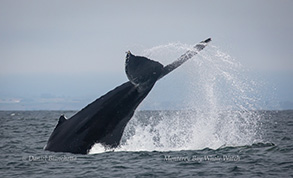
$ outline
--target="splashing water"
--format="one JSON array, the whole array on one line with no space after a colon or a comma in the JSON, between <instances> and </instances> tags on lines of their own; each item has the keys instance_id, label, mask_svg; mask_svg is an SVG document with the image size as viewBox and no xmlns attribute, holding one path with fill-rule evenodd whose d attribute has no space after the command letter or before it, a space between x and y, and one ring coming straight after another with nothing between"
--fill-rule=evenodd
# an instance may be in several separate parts
<instances>
[{"instance_id":1,"label":"splashing water","mask_svg":"<svg viewBox=\"0 0 293 178\"><path fill-rule=\"evenodd\" d=\"M221 51L218 47L210 45L205 49L189 61L184 70L184 71L189 78L187 86L187 93L184 100L185 104L185 108L180 110L156 111L138 111L128 124L124 132L120 147L115 151L147 151L194 150L206 148L210 148L215 149L226 146L235 146L250 145L261 140L260 125L261 115L255 110L260 108L255 104L259 99L256 82L246 77L245 72L247 72L241 64L227 54ZM144 51L143 55L159 61L165 65L171 62L166 59L173 60L193 46L177 43L173 43L168 45L158 46ZM95 146L91 153L101 152L101 146Z\"/></svg>"}]
</instances>

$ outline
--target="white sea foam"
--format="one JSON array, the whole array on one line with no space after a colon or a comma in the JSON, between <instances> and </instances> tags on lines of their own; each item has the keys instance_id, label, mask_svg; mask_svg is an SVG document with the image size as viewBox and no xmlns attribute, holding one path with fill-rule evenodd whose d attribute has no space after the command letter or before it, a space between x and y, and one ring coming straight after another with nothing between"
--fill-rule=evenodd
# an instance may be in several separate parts
<instances>
[{"instance_id":1,"label":"white sea foam","mask_svg":"<svg viewBox=\"0 0 293 178\"><path fill-rule=\"evenodd\" d=\"M127 126L124 132L121 147L117 148L116 151L157 151L194 150L208 148L216 149L225 146L235 146L250 145L261 140L261 136L259 129L259 122L262 116L253 110L259 109L256 104L259 99L257 91L257 82L250 79L245 75L246 69L236 60L226 53L221 51L218 47L210 45L188 62L188 66L184 72L189 76L189 82L185 102L187 106L184 111L162 111L155 114L148 114L144 112L145 116L140 113L136 113ZM177 43L174 43L166 45L158 46L144 51L144 55L168 65L171 61L165 59L174 59L182 54L193 46ZM145 117L146 123L141 117Z\"/></svg>"}]
</instances>

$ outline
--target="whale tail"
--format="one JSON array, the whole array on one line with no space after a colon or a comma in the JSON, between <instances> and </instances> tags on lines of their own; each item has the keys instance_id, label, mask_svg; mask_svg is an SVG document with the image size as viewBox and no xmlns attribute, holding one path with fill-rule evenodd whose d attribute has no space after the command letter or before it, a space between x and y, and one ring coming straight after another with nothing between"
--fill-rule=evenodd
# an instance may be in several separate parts
<instances>
[{"instance_id":1,"label":"whale tail","mask_svg":"<svg viewBox=\"0 0 293 178\"><path fill-rule=\"evenodd\" d=\"M211 40L211 38L205 39L207 40L202 41L193 47L193 49L189 50L175 61L172 63L168 65L164 66L160 63L156 61L146 58L147 57L137 56L133 55L130 51L126 52L125 71L127 76L131 83L138 87L139 89L143 89L150 84L155 82L159 79L163 77L181 65L185 62L190 59L207 46L207 45Z\"/></svg>"}]
</instances>

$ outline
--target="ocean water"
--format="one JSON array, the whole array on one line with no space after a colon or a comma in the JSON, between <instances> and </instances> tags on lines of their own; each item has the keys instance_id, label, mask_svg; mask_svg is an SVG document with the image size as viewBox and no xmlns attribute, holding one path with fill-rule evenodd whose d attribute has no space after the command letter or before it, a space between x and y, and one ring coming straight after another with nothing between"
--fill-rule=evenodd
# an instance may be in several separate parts
<instances>
[{"instance_id":1,"label":"ocean water","mask_svg":"<svg viewBox=\"0 0 293 178\"><path fill-rule=\"evenodd\" d=\"M1 177L131 177L193 177L197 176L218 177L233 177L237 176L248 177L293 177L293 147L292 143L293 127L293 110L286 111L253 111L253 116L260 117L257 127L248 127L239 112L235 111L232 117L230 112L222 112L219 116L224 124L231 122L230 118L237 121L227 127L220 128L220 121L215 124L202 125L198 128L194 127L203 119L202 114L194 111L138 111L134 119L139 117L140 123L130 123L124 134L121 147L114 150L93 150L87 155L79 155L68 153L56 153L43 150L45 145L61 114L72 116L76 111L0 111L0 173ZM187 124L191 129L182 134L185 129L180 128L174 130L177 126ZM197 118L189 123L183 123L191 117ZM229 129L226 133L221 129ZM234 138L233 134L241 134L239 135ZM242 130L236 133L234 129ZM163 128L162 124L168 128ZM246 136L251 138L241 138Z\"/></svg>"}]
</instances>

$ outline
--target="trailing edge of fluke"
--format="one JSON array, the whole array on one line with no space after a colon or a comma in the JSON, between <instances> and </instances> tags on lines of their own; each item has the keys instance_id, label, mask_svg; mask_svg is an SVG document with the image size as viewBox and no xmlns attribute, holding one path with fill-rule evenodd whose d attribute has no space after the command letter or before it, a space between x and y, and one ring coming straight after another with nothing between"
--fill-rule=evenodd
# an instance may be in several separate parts
<instances>
[{"instance_id":1,"label":"trailing edge of fluke","mask_svg":"<svg viewBox=\"0 0 293 178\"><path fill-rule=\"evenodd\" d=\"M212 40L209 38L195 45L193 49L189 50L172 63L168 65L164 66L160 63L152 60L145 57L132 55L130 51L126 53L125 71L129 81L115 88L91 103L71 117L72 118L67 119L62 115L48 140L47 144L44 149L47 150L57 152L68 152L78 154L87 154L91 148L95 143L99 143L109 148L114 148L119 146L124 129L128 122L132 117L135 111L138 106L148 94L159 79L165 76L172 71L194 56L205 47Z\"/></svg>"}]
</instances>

